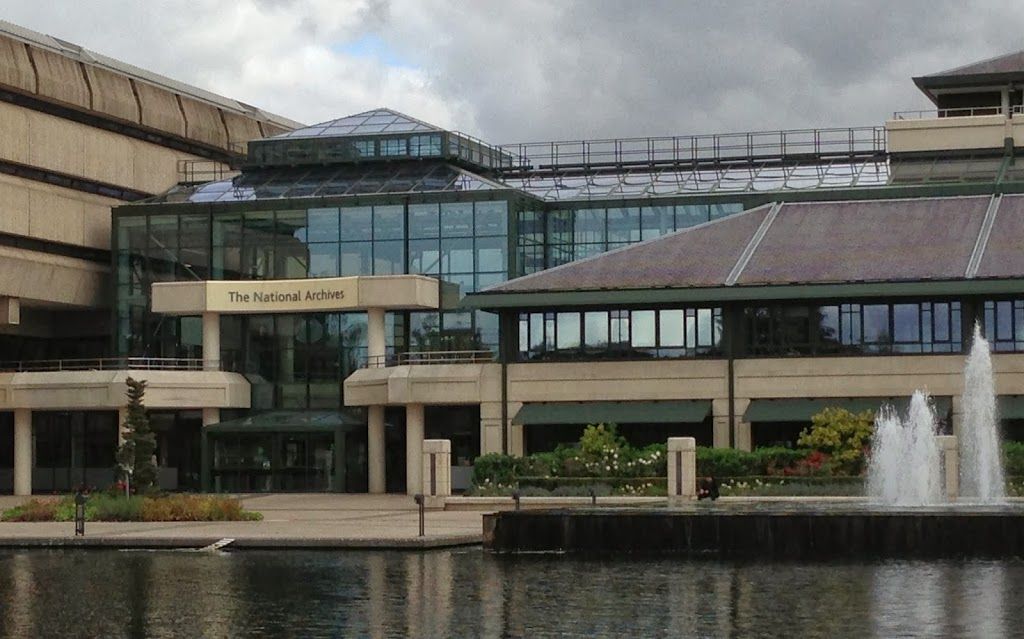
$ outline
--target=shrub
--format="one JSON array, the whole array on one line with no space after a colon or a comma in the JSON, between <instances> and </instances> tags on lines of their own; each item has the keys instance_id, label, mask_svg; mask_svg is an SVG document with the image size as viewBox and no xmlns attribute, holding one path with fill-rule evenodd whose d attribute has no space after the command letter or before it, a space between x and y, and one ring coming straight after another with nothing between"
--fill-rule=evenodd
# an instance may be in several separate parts
<instances>
[{"instance_id":1,"label":"shrub","mask_svg":"<svg viewBox=\"0 0 1024 639\"><path fill-rule=\"evenodd\" d=\"M774 475L780 475L785 474L806 458L808 454L807 450L778 447L764 447L755 449L752 453L752 463L754 467L755 474Z\"/></svg>"},{"instance_id":2,"label":"shrub","mask_svg":"<svg viewBox=\"0 0 1024 639\"><path fill-rule=\"evenodd\" d=\"M697 475L702 476L731 477L759 474L755 467L755 459L753 453L736 449L726 448L719 448L697 447L696 453L697 463Z\"/></svg>"},{"instance_id":3,"label":"shrub","mask_svg":"<svg viewBox=\"0 0 1024 639\"><path fill-rule=\"evenodd\" d=\"M140 496L120 497L110 496L103 493L97 493L90 496L85 507L87 521L140 521L144 498Z\"/></svg>"},{"instance_id":4,"label":"shrub","mask_svg":"<svg viewBox=\"0 0 1024 639\"><path fill-rule=\"evenodd\" d=\"M873 430L874 415L871 410L856 414L842 408L828 407L812 417L812 426L800 434L798 441L799 446L812 449L828 455L830 460L830 471L853 476L860 474L864 466L865 452L868 448Z\"/></svg>"},{"instance_id":5,"label":"shrub","mask_svg":"<svg viewBox=\"0 0 1024 639\"><path fill-rule=\"evenodd\" d=\"M1004 465L1005 473L1008 477L1017 477L1024 476L1024 442L1012 442L1008 441L1003 444Z\"/></svg>"},{"instance_id":6,"label":"shrub","mask_svg":"<svg viewBox=\"0 0 1024 639\"><path fill-rule=\"evenodd\" d=\"M58 500L48 500L32 499L22 504L14 507L3 512L0 516L0 521L11 522L27 522L50 521L54 520L58 504Z\"/></svg>"},{"instance_id":7,"label":"shrub","mask_svg":"<svg viewBox=\"0 0 1024 639\"><path fill-rule=\"evenodd\" d=\"M510 485L514 483L517 473L517 458L513 456L499 453L491 453L480 456L475 460L473 474L474 485L481 486L488 484L493 485Z\"/></svg>"}]
</instances>

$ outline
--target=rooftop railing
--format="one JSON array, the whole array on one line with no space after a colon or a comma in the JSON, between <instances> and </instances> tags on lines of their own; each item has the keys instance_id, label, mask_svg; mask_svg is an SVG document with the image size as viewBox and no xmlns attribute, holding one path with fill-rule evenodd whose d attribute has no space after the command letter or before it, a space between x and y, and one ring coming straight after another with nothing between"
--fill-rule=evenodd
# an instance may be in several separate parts
<instances>
[{"instance_id":1,"label":"rooftop railing","mask_svg":"<svg viewBox=\"0 0 1024 639\"><path fill-rule=\"evenodd\" d=\"M754 162L767 160L812 162L822 158L885 155L885 127L851 127L847 128L807 129L683 136L524 143L499 146L501 150L514 156L523 158L526 166L519 170L525 172L578 170L598 172L602 169L616 171L632 167L689 166L712 165L733 162Z\"/></svg>"},{"instance_id":2,"label":"rooftop railing","mask_svg":"<svg viewBox=\"0 0 1024 639\"><path fill-rule=\"evenodd\" d=\"M495 354L489 350L461 350L459 351L443 351L409 352L392 355L367 357L365 368L380 368L407 365L458 364L489 363L495 361Z\"/></svg>"},{"instance_id":3,"label":"rooftop railing","mask_svg":"<svg viewBox=\"0 0 1024 639\"><path fill-rule=\"evenodd\" d=\"M900 111L894 112L893 119L898 120L910 120L967 117L990 115L999 115L1003 113L1002 106L982 106L980 107L968 107L944 109L933 109ZM1020 113L1021 106L1012 107L1011 113Z\"/></svg>"},{"instance_id":4,"label":"rooftop railing","mask_svg":"<svg viewBox=\"0 0 1024 639\"><path fill-rule=\"evenodd\" d=\"M44 372L67 371L139 370L204 371L204 360L195 358L156 358L134 357L114 357L112 358L61 359L12 361L0 361L0 372Z\"/></svg>"},{"instance_id":5,"label":"rooftop railing","mask_svg":"<svg viewBox=\"0 0 1024 639\"><path fill-rule=\"evenodd\" d=\"M192 185L222 180L237 175L238 171L227 167L224 163L212 160L197 160L179 159L177 163L178 183Z\"/></svg>"}]
</instances>

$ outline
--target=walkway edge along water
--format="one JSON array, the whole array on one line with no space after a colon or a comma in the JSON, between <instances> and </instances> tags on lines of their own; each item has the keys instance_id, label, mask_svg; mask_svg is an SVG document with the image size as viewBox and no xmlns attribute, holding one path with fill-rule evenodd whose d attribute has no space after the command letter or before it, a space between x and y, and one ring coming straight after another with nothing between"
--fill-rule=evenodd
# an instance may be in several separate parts
<instances>
[{"instance_id":1,"label":"walkway edge along water","mask_svg":"<svg viewBox=\"0 0 1024 639\"><path fill-rule=\"evenodd\" d=\"M481 545L481 535L429 535L424 537L355 539L349 538L314 538L292 537L288 538L238 537L228 546L228 550L257 549L305 550L315 549L356 550L422 550ZM0 536L0 548L76 548L142 550L178 550L201 551L219 541L219 537L127 537L112 535L97 535L84 537L10 536Z\"/></svg>"}]
</instances>

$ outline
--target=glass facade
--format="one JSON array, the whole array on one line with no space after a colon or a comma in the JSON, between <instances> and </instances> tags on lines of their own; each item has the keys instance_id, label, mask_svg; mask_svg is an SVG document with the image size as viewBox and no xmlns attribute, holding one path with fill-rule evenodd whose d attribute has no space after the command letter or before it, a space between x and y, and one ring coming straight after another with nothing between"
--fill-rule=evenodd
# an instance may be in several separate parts
<instances>
[{"instance_id":1,"label":"glass facade","mask_svg":"<svg viewBox=\"0 0 1024 639\"><path fill-rule=\"evenodd\" d=\"M544 211L528 210L519 213L517 243L519 274L528 274L605 252L740 212L745 208L740 202L727 202L711 204L664 204L641 206L602 206L599 201L574 208Z\"/></svg>"},{"instance_id":2,"label":"glass facade","mask_svg":"<svg viewBox=\"0 0 1024 639\"><path fill-rule=\"evenodd\" d=\"M984 331L993 351L1004 352L1024 352L1024 299L1007 299L1005 300L988 300L983 303Z\"/></svg>"},{"instance_id":3,"label":"glass facade","mask_svg":"<svg viewBox=\"0 0 1024 639\"><path fill-rule=\"evenodd\" d=\"M777 304L744 308L745 332L745 354L754 356L815 355L908 353L953 353L962 351L961 306L960 301L890 302L865 301L819 305L815 304Z\"/></svg>"},{"instance_id":4,"label":"glass facade","mask_svg":"<svg viewBox=\"0 0 1024 639\"><path fill-rule=\"evenodd\" d=\"M700 307L688 308L629 310L605 310L523 313L518 316L518 357L519 361L633 358L682 358L720 355L723 324L722 308Z\"/></svg>"}]
</instances>

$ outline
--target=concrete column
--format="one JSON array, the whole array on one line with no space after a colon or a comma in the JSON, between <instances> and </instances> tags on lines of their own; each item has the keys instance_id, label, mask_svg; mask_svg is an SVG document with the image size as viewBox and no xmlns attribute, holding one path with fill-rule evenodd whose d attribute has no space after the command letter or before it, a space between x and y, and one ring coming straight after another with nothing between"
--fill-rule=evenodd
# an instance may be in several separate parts
<instances>
[{"instance_id":1,"label":"concrete column","mask_svg":"<svg viewBox=\"0 0 1024 639\"><path fill-rule=\"evenodd\" d=\"M384 358L386 353L385 326L385 311L381 308L371 308L367 310L368 367L382 367L384 364Z\"/></svg>"},{"instance_id":2,"label":"concrete column","mask_svg":"<svg viewBox=\"0 0 1024 639\"><path fill-rule=\"evenodd\" d=\"M32 494L32 479L33 465L32 442L32 423L31 409L14 409L14 473L13 482L14 496L27 496Z\"/></svg>"},{"instance_id":3,"label":"concrete column","mask_svg":"<svg viewBox=\"0 0 1024 639\"><path fill-rule=\"evenodd\" d=\"M0 325L16 325L20 324L20 299L15 297L0 297Z\"/></svg>"},{"instance_id":4,"label":"concrete column","mask_svg":"<svg viewBox=\"0 0 1024 639\"><path fill-rule=\"evenodd\" d=\"M422 494L426 497L426 507L431 508L443 508L447 497L451 496L452 492L451 479L451 441L446 439L423 440L422 464L423 480Z\"/></svg>"},{"instance_id":5,"label":"concrete column","mask_svg":"<svg viewBox=\"0 0 1024 639\"><path fill-rule=\"evenodd\" d=\"M203 426L209 426L220 422L221 420L219 408L203 408L201 417Z\"/></svg>"},{"instance_id":6,"label":"concrete column","mask_svg":"<svg viewBox=\"0 0 1024 639\"><path fill-rule=\"evenodd\" d=\"M215 371L220 369L220 313L207 312L202 314L202 343L203 369Z\"/></svg>"},{"instance_id":7,"label":"concrete column","mask_svg":"<svg viewBox=\"0 0 1024 639\"><path fill-rule=\"evenodd\" d=\"M942 470L942 487L946 498L953 501L959 497L959 468L958 441L956 436L935 436L940 453L940 466Z\"/></svg>"},{"instance_id":8,"label":"concrete column","mask_svg":"<svg viewBox=\"0 0 1024 639\"><path fill-rule=\"evenodd\" d=\"M752 426L750 422L743 421L743 416L749 406L751 400L738 398L734 400L735 412L735 425L734 442L737 449L748 451L752 450Z\"/></svg>"},{"instance_id":9,"label":"concrete column","mask_svg":"<svg viewBox=\"0 0 1024 639\"><path fill-rule=\"evenodd\" d=\"M128 414L128 410L126 406L118 407L118 445L119 447L124 444L126 437L127 430L125 426Z\"/></svg>"},{"instance_id":10,"label":"concrete column","mask_svg":"<svg viewBox=\"0 0 1024 639\"><path fill-rule=\"evenodd\" d=\"M372 494L383 494L386 490L385 426L385 407L381 405L368 406L368 444L367 448L368 462L368 491Z\"/></svg>"},{"instance_id":11,"label":"concrete column","mask_svg":"<svg viewBox=\"0 0 1024 639\"><path fill-rule=\"evenodd\" d=\"M689 437L673 437L668 439L667 449L668 459L668 484L669 506L678 506L696 499L696 445L695 438Z\"/></svg>"},{"instance_id":12,"label":"concrete column","mask_svg":"<svg viewBox=\"0 0 1024 639\"><path fill-rule=\"evenodd\" d=\"M712 408L713 446L717 448L728 448L730 444L729 439L730 431L729 414L729 402L728 398L712 399Z\"/></svg>"},{"instance_id":13,"label":"concrete column","mask_svg":"<svg viewBox=\"0 0 1024 639\"><path fill-rule=\"evenodd\" d=\"M408 404L406 408L406 460L407 494L414 495L420 492L423 484L422 461L424 434L424 404Z\"/></svg>"}]
</instances>

